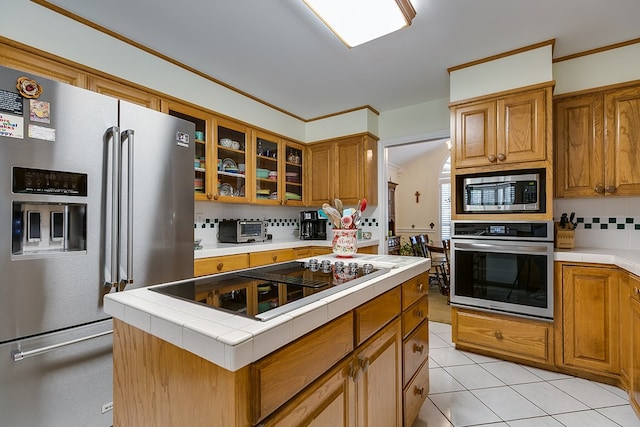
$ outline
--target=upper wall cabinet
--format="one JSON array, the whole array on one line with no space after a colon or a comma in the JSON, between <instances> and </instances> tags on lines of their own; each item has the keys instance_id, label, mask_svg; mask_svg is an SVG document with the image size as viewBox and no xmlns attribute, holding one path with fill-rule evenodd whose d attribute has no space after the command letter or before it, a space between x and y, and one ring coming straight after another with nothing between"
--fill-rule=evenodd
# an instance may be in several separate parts
<instances>
[{"instance_id":1,"label":"upper wall cabinet","mask_svg":"<svg viewBox=\"0 0 640 427\"><path fill-rule=\"evenodd\" d=\"M627 196L640 194L640 151L637 144L640 139L640 86L628 87L596 92L560 99L554 102L556 151L555 160L555 189L556 197L591 197L617 195Z\"/></svg>"},{"instance_id":2,"label":"upper wall cabinet","mask_svg":"<svg viewBox=\"0 0 640 427\"><path fill-rule=\"evenodd\" d=\"M545 160L547 156L547 104L551 98L551 87L542 88L504 95L452 106L452 137L455 148L453 162L455 168L498 166L512 167L517 164Z\"/></svg>"},{"instance_id":3,"label":"upper wall cabinet","mask_svg":"<svg viewBox=\"0 0 640 427\"><path fill-rule=\"evenodd\" d=\"M161 102L160 98L148 92L134 88L130 86L99 77L90 75L88 78L88 89L109 96L119 99L125 100L144 107L158 111L161 109Z\"/></svg>"},{"instance_id":4,"label":"upper wall cabinet","mask_svg":"<svg viewBox=\"0 0 640 427\"><path fill-rule=\"evenodd\" d=\"M309 185L309 206L320 206L324 203L333 203L334 199L338 198L346 205L356 205L360 199L366 198L369 204L377 206L377 141L369 135L359 135L332 141L313 144L308 147L308 156L307 181Z\"/></svg>"}]
</instances>

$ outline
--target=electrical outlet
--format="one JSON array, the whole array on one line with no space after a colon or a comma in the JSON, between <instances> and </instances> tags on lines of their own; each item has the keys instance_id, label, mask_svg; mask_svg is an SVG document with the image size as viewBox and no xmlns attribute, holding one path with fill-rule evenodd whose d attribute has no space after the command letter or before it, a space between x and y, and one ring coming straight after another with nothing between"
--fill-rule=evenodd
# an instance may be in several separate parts
<instances>
[{"instance_id":1,"label":"electrical outlet","mask_svg":"<svg viewBox=\"0 0 640 427\"><path fill-rule=\"evenodd\" d=\"M109 411L113 410L113 403L112 401L107 403L103 405L102 406L101 411L103 414Z\"/></svg>"}]
</instances>

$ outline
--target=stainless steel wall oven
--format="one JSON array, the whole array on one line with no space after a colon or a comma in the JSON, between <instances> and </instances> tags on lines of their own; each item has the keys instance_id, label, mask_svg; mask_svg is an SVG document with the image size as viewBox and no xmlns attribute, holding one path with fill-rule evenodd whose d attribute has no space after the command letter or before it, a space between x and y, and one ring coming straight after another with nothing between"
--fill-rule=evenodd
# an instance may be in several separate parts
<instances>
[{"instance_id":1,"label":"stainless steel wall oven","mask_svg":"<svg viewBox=\"0 0 640 427\"><path fill-rule=\"evenodd\" d=\"M553 223L549 221L454 221L451 242L451 293L450 300L452 306L493 311L548 320L553 320Z\"/></svg>"}]
</instances>

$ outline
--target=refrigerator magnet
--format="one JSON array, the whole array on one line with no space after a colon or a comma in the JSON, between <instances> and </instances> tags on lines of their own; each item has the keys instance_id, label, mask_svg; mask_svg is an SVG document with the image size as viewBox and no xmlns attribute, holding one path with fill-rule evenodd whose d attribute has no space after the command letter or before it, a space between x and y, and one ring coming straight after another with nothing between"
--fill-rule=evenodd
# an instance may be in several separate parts
<instances>
[{"instance_id":1,"label":"refrigerator magnet","mask_svg":"<svg viewBox=\"0 0 640 427\"><path fill-rule=\"evenodd\" d=\"M23 117L4 113L0 112L0 136L22 139L24 138L24 121Z\"/></svg>"},{"instance_id":2,"label":"refrigerator magnet","mask_svg":"<svg viewBox=\"0 0 640 427\"><path fill-rule=\"evenodd\" d=\"M28 129L28 137L30 138L37 139L54 142L55 140L55 128L48 128L41 126L29 124Z\"/></svg>"},{"instance_id":3,"label":"refrigerator magnet","mask_svg":"<svg viewBox=\"0 0 640 427\"><path fill-rule=\"evenodd\" d=\"M35 80L25 77L20 77L17 81L16 87L21 95L26 98L32 99L33 98L38 98L42 92L42 88Z\"/></svg>"},{"instance_id":4,"label":"refrigerator magnet","mask_svg":"<svg viewBox=\"0 0 640 427\"><path fill-rule=\"evenodd\" d=\"M45 101L39 101L31 98L30 103L30 121L34 122L50 124L50 103Z\"/></svg>"}]
</instances>

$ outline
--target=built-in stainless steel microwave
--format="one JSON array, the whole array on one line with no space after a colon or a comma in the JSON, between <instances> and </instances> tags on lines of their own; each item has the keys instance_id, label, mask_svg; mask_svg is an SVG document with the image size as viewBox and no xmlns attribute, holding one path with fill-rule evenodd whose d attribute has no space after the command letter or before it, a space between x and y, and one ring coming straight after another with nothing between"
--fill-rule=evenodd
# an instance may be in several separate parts
<instances>
[{"instance_id":1,"label":"built-in stainless steel microwave","mask_svg":"<svg viewBox=\"0 0 640 427\"><path fill-rule=\"evenodd\" d=\"M469 213L478 212L541 212L543 205L541 194L542 190L541 173L527 173L525 174L518 174L483 176L468 177L463 179L463 212Z\"/></svg>"}]
</instances>

